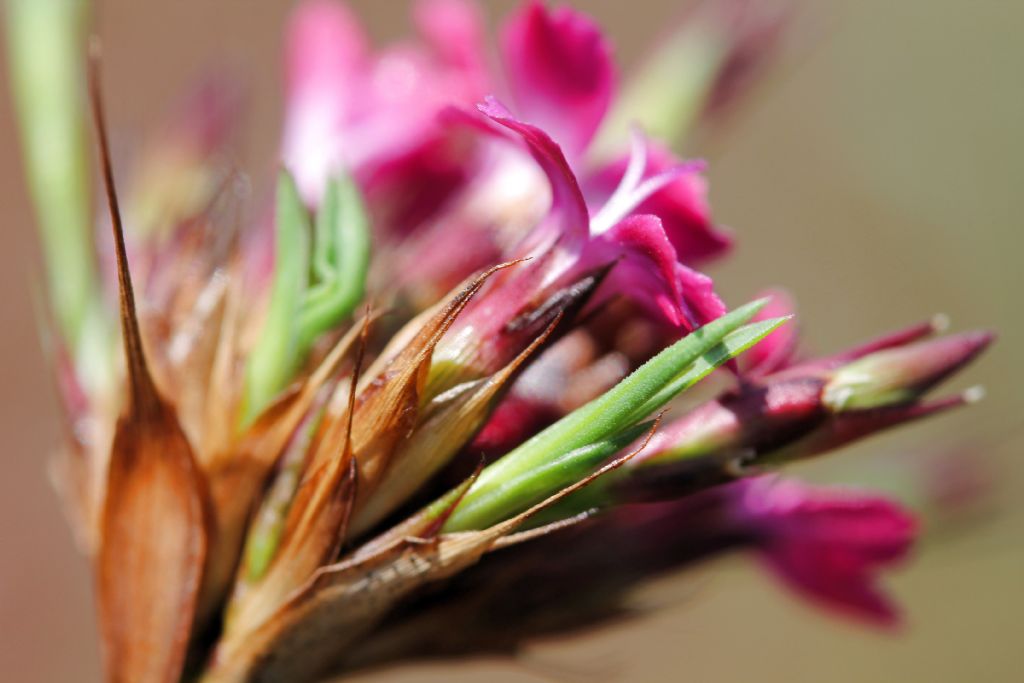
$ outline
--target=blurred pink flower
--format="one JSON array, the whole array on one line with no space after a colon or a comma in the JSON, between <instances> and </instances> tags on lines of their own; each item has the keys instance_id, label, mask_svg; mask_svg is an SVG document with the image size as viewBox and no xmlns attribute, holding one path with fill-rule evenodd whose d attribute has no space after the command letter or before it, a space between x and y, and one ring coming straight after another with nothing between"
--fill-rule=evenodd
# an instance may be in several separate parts
<instances>
[{"instance_id":1,"label":"blurred pink flower","mask_svg":"<svg viewBox=\"0 0 1024 683\"><path fill-rule=\"evenodd\" d=\"M419 43L398 45L374 52L360 25L344 4L327 0L309 0L295 9L287 35L287 102L282 157L308 201L317 201L330 174L344 168L363 178L389 169L396 174L404 171L403 164L424 164L420 156L436 152L444 133L436 124L436 112L449 103L475 99L482 94L482 66L476 60L482 53L480 24L473 4L456 0L425 1L415 15L422 39Z\"/></svg>"},{"instance_id":2,"label":"blurred pink flower","mask_svg":"<svg viewBox=\"0 0 1024 683\"><path fill-rule=\"evenodd\" d=\"M499 254L507 258L544 213L535 200L547 193L544 178L523 156L487 135L468 141L464 119L439 115L450 106L468 106L488 92L505 92L518 118L546 134L579 179L592 209L618 205L623 189L642 191L640 211L660 219L624 226L603 223L599 232L612 232L604 241L633 241L664 279L688 284L691 289L707 291L711 283L686 270L671 276L674 261L691 264L722 253L729 245L729 237L712 226L700 164L688 164L686 173L672 171L681 165L666 151L646 142L643 155L632 154L594 168L587 151L614 98L616 77L610 46L592 19L567 7L549 11L541 2L527 2L502 28L500 58L504 73L490 73L476 5L459 0L420 2L415 15L424 42L373 52L345 7L327 0L311 0L297 10L289 36L289 92L284 157L308 200L315 202L331 170L344 168L358 176L383 232L408 237L414 229L413 242L400 248L402 254L420 254L443 235L431 226L444 225L443 237L472 245L471 253L451 264L407 256L400 270L414 269L428 290L443 291ZM656 305L678 326L685 318L677 301L682 293L671 292ZM716 309L705 303L690 312L697 321ZM620 270L638 270L627 263Z\"/></svg>"},{"instance_id":3,"label":"blurred pink flower","mask_svg":"<svg viewBox=\"0 0 1024 683\"><path fill-rule=\"evenodd\" d=\"M786 583L824 605L885 625L893 625L899 617L896 608L878 586L876 578L879 571L904 559L912 546L917 530L913 515L897 503L878 496L860 494L833 487L813 487L794 480L760 477L741 481L705 495L718 495L727 499L725 524L750 537L768 564Z\"/></svg>"}]
</instances>

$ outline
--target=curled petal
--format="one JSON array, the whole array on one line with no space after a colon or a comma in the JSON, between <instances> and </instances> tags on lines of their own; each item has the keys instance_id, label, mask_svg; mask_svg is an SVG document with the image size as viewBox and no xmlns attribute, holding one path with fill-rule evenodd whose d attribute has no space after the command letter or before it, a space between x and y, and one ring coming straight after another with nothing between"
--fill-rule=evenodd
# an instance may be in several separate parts
<instances>
[{"instance_id":1,"label":"curled petal","mask_svg":"<svg viewBox=\"0 0 1024 683\"><path fill-rule=\"evenodd\" d=\"M705 324L721 316L726 312L727 308L719 296L715 293L712 278L680 263L676 263L676 276L683 298L683 303L689 319L694 322L697 326Z\"/></svg>"},{"instance_id":2,"label":"curled petal","mask_svg":"<svg viewBox=\"0 0 1024 683\"><path fill-rule=\"evenodd\" d=\"M684 305L680 283L676 275L676 254L665 234L660 219L650 215L640 215L627 218L589 243L581 259L581 263L617 261L609 276L609 281L604 290L608 294L622 293L666 318L674 325L692 327L693 323Z\"/></svg>"},{"instance_id":3,"label":"curled petal","mask_svg":"<svg viewBox=\"0 0 1024 683\"><path fill-rule=\"evenodd\" d=\"M675 177L637 205L636 211L655 215L660 218L681 262L691 265L707 261L722 255L731 248L733 239L729 232L713 223L707 198L707 182L703 175L704 164L692 163L683 166L687 172L676 173ZM586 195L591 204L603 203L625 179L630 163L630 158L622 157L597 170L585 183ZM646 162L643 175L644 181L681 167L679 161L668 151L649 141L644 141Z\"/></svg>"},{"instance_id":4,"label":"curled petal","mask_svg":"<svg viewBox=\"0 0 1024 683\"><path fill-rule=\"evenodd\" d=\"M628 217L589 243L580 260L582 266L601 261L615 261L616 265L609 275L609 283L604 290L605 296L624 294L675 326L688 331L717 318L726 311L725 305L715 293L712 279L679 263L674 249L665 232L663 224L656 216L644 214Z\"/></svg>"},{"instance_id":5,"label":"curled petal","mask_svg":"<svg viewBox=\"0 0 1024 683\"><path fill-rule=\"evenodd\" d=\"M549 214L520 245L520 255L535 254L554 246L558 252L551 260L549 271L552 276L542 281L546 285L557 279L565 279L598 266L615 263L607 285L601 289L605 295L623 293L667 320L674 326L690 330L723 314L725 306L714 292L711 279L679 263L677 254L660 219L652 215L632 215L596 235L592 229L588 210L577 180L561 149L543 130L515 119L508 110L492 97L478 107L490 120L516 133L548 178L552 192L552 205Z\"/></svg>"},{"instance_id":6,"label":"curled petal","mask_svg":"<svg viewBox=\"0 0 1024 683\"><path fill-rule=\"evenodd\" d=\"M567 243L579 244L589 236L589 213L577 180L561 148L546 132L535 126L516 119L509 110L494 98L489 98L478 106L479 111L496 123L514 132L522 141L533 158L548 178L552 192L552 204L549 218L527 239L532 242L562 240Z\"/></svg>"}]
</instances>

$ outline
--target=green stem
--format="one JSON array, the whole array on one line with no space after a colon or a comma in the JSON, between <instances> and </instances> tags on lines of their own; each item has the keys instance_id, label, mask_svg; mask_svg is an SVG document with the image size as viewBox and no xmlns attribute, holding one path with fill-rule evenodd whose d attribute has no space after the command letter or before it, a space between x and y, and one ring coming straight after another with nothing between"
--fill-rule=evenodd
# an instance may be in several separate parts
<instances>
[{"instance_id":1,"label":"green stem","mask_svg":"<svg viewBox=\"0 0 1024 683\"><path fill-rule=\"evenodd\" d=\"M20 127L27 182L37 217L45 260L48 293L55 318L63 339L78 354L91 317L98 312L100 291L93 243L89 193L88 161L80 95L84 49L83 33L87 14L87 4L81 0L8 0L7 5L7 38L11 83Z\"/></svg>"}]
</instances>

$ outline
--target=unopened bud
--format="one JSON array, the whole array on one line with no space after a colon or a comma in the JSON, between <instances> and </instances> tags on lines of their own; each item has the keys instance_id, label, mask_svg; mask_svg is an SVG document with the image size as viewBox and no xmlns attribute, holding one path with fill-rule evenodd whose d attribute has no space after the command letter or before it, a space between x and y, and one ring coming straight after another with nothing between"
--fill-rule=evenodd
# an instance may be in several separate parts
<instances>
[{"instance_id":1,"label":"unopened bud","mask_svg":"<svg viewBox=\"0 0 1024 683\"><path fill-rule=\"evenodd\" d=\"M991 343L993 335L987 332L970 332L872 353L838 369L825 387L822 399L825 405L833 412L901 405L912 401L968 363Z\"/></svg>"}]
</instances>

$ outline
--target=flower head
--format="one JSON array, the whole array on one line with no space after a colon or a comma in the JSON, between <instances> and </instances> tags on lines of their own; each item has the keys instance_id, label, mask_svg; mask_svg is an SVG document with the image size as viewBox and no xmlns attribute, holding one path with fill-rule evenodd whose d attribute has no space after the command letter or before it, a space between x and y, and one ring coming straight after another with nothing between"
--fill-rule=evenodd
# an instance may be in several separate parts
<instances>
[{"instance_id":1,"label":"flower head","mask_svg":"<svg viewBox=\"0 0 1024 683\"><path fill-rule=\"evenodd\" d=\"M213 209L235 200L226 163L236 108L220 85L200 91L129 196L129 221L123 221L101 96L98 42L90 46L89 91L114 259L98 264L84 222L74 89L82 2L17 0L11 34L34 190L44 224L50 275L65 273L77 292L51 276L50 302L58 325L57 374L68 411L68 438L56 469L84 549L94 562L109 680L163 683L195 674L205 681L307 680L398 643L384 622L405 617L413 634L426 599L447 608L472 603L473 582L449 581L478 565L542 571L547 563L519 547L576 526L579 581L569 581L577 606L601 591L602 574L634 559L607 552L609 525L585 523L601 512L644 542L612 545L652 553L702 537L758 549L786 581L823 601L884 622L894 611L873 583L877 570L905 556L915 531L908 515L893 503L750 476L756 468L817 455L879 430L964 403L968 395L932 402L924 394L983 350L992 337L976 332L923 341L931 326L919 326L836 356L798 361L785 302L758 300L728 311L702 267L728 250L732 238L710 218L703 161L682 161L638 128L608 148L598 143L623 108L610 44L591 17L529 1L500 30L499 69L492 70L478 8L466 0L423 0L415 9L418 37L377 50L344 5L327 0L300 3L287 29L286 112L274 209L250 227ZM678 65L707 76L695 90L670 77L665 88L708 107L719 83L732 83L758 40L740 29L737 21L687 32L699 49ZM738 385L661 428L671 402L725 365ZM428 627L471 643L476 630L452 613ZM624 573L636 579L679 558L669 551ZM118 291L118 307L108 307L94 275L105 271ZM671 514L668 526L629 525L653 510ZM482 572L484 593L502 590ZM54 138L71 144L53 155Z\"/></svg>"}]
</instances>

